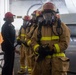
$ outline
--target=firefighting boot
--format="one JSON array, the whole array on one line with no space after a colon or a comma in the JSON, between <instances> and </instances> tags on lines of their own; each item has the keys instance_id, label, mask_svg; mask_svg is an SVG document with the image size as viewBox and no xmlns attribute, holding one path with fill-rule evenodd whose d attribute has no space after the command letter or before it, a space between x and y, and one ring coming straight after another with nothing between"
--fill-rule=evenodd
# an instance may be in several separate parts
<instances>
[{"instance_id":1,"label":"firefighting boot","mask_svg":"<svg viewBox=\"0 0 76 75\"><path fill-rule=\"evenodd\" d=\"M26 72L27 66L24 68L22 68L16 73L21 74L25 74L27 71Z\"/></svg>"},{"instance_id":2,"label":"firefighting boot","mask_svg":"<svg viewBox=\"0 0 76 75\"><path fill-rule=\"evenodd\" d=\"M22 69L16 73L20 74L25 74L27 72L25 70Z\"/></svg>"}]
</instances>

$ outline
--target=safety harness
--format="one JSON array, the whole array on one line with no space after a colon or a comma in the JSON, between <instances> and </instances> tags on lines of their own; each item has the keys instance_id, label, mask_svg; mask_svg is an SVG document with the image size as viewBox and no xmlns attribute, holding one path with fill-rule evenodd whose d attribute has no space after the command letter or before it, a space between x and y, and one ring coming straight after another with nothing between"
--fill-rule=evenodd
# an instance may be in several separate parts
<instances>
[{"instance_id":1,"label":"safety harness","mask_svg":"<svg viewBox=\"0 0 76 75\"><path fill-rule=\"evenodd\" d=\"M44 37L43 38L41 33L42 25L39 25L38 30L38 34L37 35L38 41L37 41L39 45L41 40L46 40L47 38L47 40L51 39L49 40L59 38L60 34L61 36L63 32L63 30L61 26L61 20L59 19L58 18L56 30L57 34L54 32L53 27L52 28L53 33L57 36L55 37L50 38Z\"/></svg>"}]
</instances>

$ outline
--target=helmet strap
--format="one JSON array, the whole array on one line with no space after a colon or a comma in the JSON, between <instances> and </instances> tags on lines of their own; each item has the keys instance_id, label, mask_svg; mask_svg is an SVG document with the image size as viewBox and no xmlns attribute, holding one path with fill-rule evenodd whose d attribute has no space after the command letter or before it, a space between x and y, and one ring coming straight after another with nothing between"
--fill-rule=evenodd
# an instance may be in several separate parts
<instances>
[{"instance_id":1,"label":"helmet strap","mask_svg":"<svg viewBox=\"0 0 76 75\"><path fill-rule=\"evenodd\" d=\"M53 10L50 9L42 11L42 14L47 13L54 13L52 12L57 13Z\"/></svg>"}]
</instances>

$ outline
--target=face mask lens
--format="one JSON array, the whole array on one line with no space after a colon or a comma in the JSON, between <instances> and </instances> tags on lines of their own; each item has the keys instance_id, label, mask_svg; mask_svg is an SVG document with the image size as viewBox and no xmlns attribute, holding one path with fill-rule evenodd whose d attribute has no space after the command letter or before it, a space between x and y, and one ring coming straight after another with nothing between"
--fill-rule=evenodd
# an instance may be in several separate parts
<instances>
[{"instance_id":1,"label":"face mask lens","mask_svg":"<svg viewBox=\"0 0 76 75\"><path fill-rule=\"evenodd\" d=\"M27 26L29 22L27 20L26 24Z\"/></svg>"},{"instance_id":2,"label":"face mask lens","mask_svg":"<svg viewBox=\"0 0 76 75\"><path fill-rule=\"evenodd\" d=\"M24 23L24 25L28 25L29 21L24 21L23 25Z\"/></svg>"},{"instance_id":3,"label":"face mask lens","mask_svg":"<svg viewBox=\"0 0 76 75\"><path fill-rule=\"evenodd\" d=\"M41 18L38 18L38 22L42 22L43 21L43 17L39 17Z\"/></svg>"},{"instance_id":4,"label":"face mask lens","mask_svg":"<svg viewBox=\"0 0 76 75\"><path fill-rule=\"evenodd\" d=\"M43 15L43 17L46 22L46 23L50 21L51 21L52 18L50 13L47 13Z\"/></svg>"},{"instance_id":5,"label":"face mask lens","mask_svg":"<svg viewBox=\"0 0 76 75\"><path fill-rule=\"evenodd\" d=\"M45 24L46 25L52 25L55 21L55 17L53 13L44 13L43 16Z\"/></svg>"},{"instance_id":6,"label":"face mask lens","mask_svg":"<svg viewBox=\"0 0 76 75\"><path fill-rule=\"evenodd\" d=\"M43 14L44 19L46 20L50 20L52 15L50 14L52 13L45 13L47 14Z\"/></svg>"}]
</instances>

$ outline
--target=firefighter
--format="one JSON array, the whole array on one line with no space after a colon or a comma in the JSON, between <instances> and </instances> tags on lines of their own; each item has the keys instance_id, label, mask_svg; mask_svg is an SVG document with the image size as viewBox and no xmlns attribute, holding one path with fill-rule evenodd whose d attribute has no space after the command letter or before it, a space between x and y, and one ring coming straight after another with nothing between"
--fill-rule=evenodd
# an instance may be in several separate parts
<instances>
[{"instance_id":1,"label":"firefighter","mask_svg":"<svg viewBox=\"0 0 76 75\"><path fill-rule=\"evenodd\" d=\"M15 27L10 23L14 22L14 16L11 12L7 12L5 15L4 20L5 22L2 27L1 32L3 40L3 42L1 44L2 50L4 53L4 65L2 69L2 75L12 75L13 71L14 61L15 49L14 45L15 39L16 34L15 36Z\"/></svg>"},{"instance_id":2,"label":"firefighter","mask_svg":"<svg viewBox=\"0 0 76 75\"><path fill-rule=\"evenodd\" d=\"M59 18L55 15L57 14L56 10L56 6L53 3L49 2L48 2L43 5L42 14L42 21L40 21L39 25L35 30L30 40L29 37L28 39L29 35L27 35L26 41L29 47L30 46L31 46L37 58L31 74L32 75L67 75L67 72L69 68L69 58L66 57L64 52L67 48L69 44L70 40L70 29L62 22L61 22L60 18Z\"/></svg>"},{"instance_id":3,"label":"firefighter","mask_svg":"<svg viewBox=\"0 0 76 75\"><path fill-rule=\"evenodd\" d=\"M21 27L19 31L19 34L17 38L17 43L21 45L20 48L20 71L18 71L18 74L24 74L26 72L27 66L27 59L26 61L27 57L27 47L24 43L25 37L26 37L27 29L30 19L30 16L24 16L23 21L23 25ZM25 64L25 62L26 62L26 63Z\"/></svg>"},{"instance_id":4,"label":"firefighter","mask_svg":"<svg viewBox=\"0 0 76 75\"><path fill-rule=\"evenodd\" d=\"M36 26L37 20L36 20L36 13L38 10L33 11L33 13L31 14L32 15L32 19L30 20L30 24L27 29L28 30L28 33L27 34L29 34L30 33L29 37L31 38L35 29L37 26ZM34 60L36 59L34 57L33 51L31 47L28 47L27 56L28 56L28 73L31 74L32 69L34 65ZM27 40L25 39L25 40ZM30 32L31 32L31 33Z\"/></svg>"},{"instance_id":5,"label":"firefighter","mask_svg":"<svg viewBox=\"0 0 76 75\"><path fill-rule=\"evenodd\" d=\"M35 10L32 14L32 16L31 23L32 21L29 33L28 34L30 39L32 37L33 33L38 25L37 21L38 23L38 18L40 14L40 11L39 10ZM30 46L29 48L29 52L30 64L29 72L30 74L35 64L35 55L33 50Z\"/></svg>"},{"instance_id":6,"label":"firefighter","mask_svg":"<svg viewBox=\"0 0 76 75\"><path fill-rule=\"evenodd\" d=\"M27 68L28 69L28 73L31 73L32 64L33 64L32 59L30 58L30 56L32 52L32 50L29 50L32 49L30 47L29 48L27 47L27 51L26 50L23 50L23 52L22 52L22 49L20 53L22 53L22 54L20 54L21 55L21 57L25 57L24 61L23 61L23 59L21 58L22 60L21 60L21 63L23 63L24 65L23 66L26 65L24 64L25 63L25 59L28 60L26 61L27 62L27 66L24 68L24 69L21 68L21 70L20 71L18 71L18 74L21 74L22 73L22 74L25 73L25 68ZM26 30L24 34L25 37L24 37L23 41L24 41L24 39L26 39L26 36L25 36L27 33L29 33L29 31L32 32L33 29L36 23L35 23L35 20L36 20L36 15L35 14L36 12L34 11L32 15L33 16L32 19L29 21L29 23L26 29L25 29ZM20 31L19 31L19 37L17 37L17 41L19 44L21 44L21 41L20 40L21 29L22 29L22 27L20 28ZM26 17L25 17L25 21L26 21ZM26 51L26 52L24 53L24 51ZM23 35L22 36L23 37ZM24 55L25 54L25 56ZM31 36L30 37L31 37ZM25 54L26 53L26 54ZM22 62L23 61L23 62ZM24 63L23 62L24 62ZM22 66L22 65L21 66ZM23 72L24 71L24 72Z\"/></svg>"}]
</instances>

